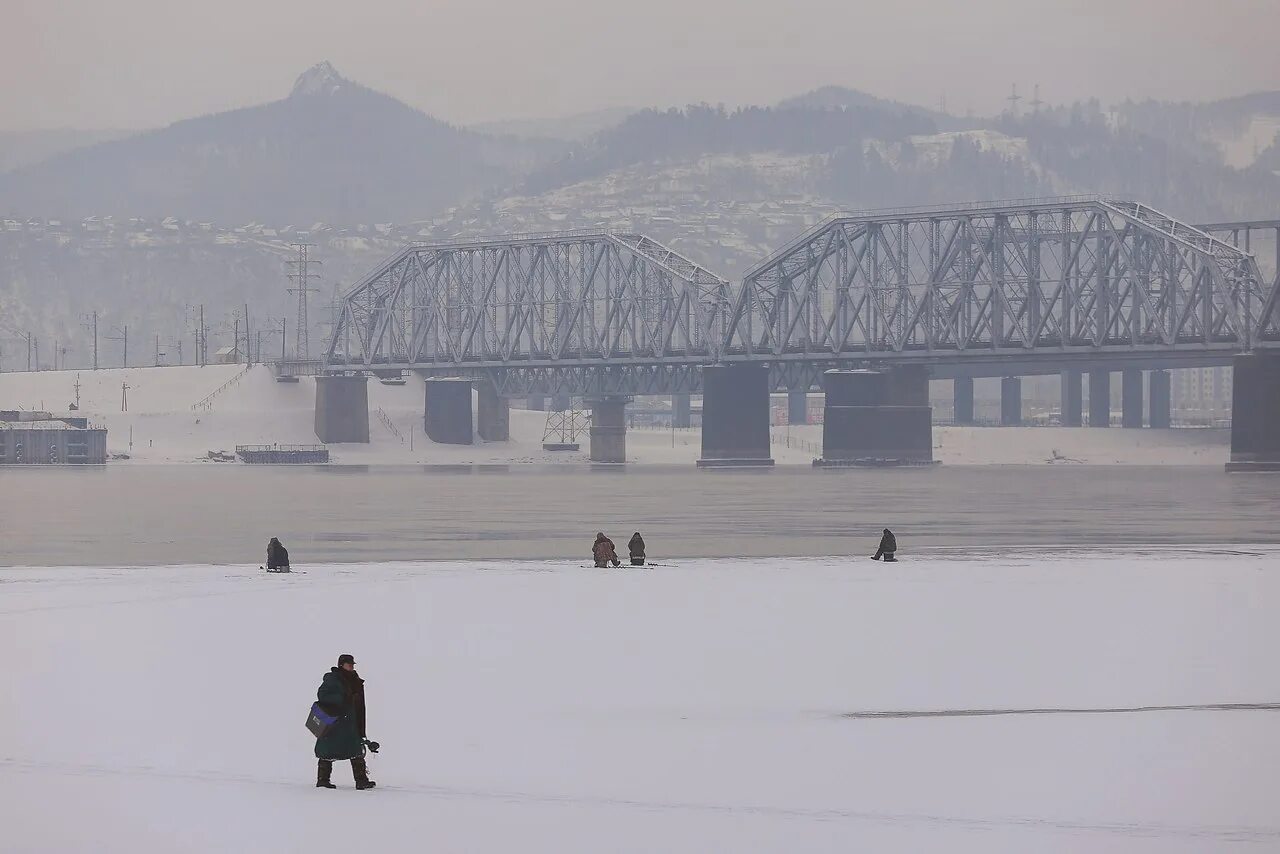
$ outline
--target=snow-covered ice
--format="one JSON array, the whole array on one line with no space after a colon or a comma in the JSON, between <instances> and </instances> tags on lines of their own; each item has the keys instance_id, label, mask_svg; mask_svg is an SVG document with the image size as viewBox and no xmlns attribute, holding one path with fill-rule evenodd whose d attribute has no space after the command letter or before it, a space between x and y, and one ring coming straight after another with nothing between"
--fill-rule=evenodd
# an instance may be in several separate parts
<instances>
[{"instance_id":1,"label":"snow-covered ice","mask_svg":"<svg viewBox=\"0 0 1280 854\"><path fill-rule=\"evenodd\" d=\"M541 563L328 565L289 575L267 575L252 567L15 569L0 571L0 637L8 686L0 712L0 801L5 807L4 851L428 851L559 852L723 851L1180 852L1279 850L1280 711L1205 708L1280 702L1278 551L1257 548L1104 552L1026 551L998 556L935 556L888 564L831 559L685 560L645 571L604 571ZM336 792L313 789L312 739L302 724L320 677L341 652L353 652L367 683L370 734L384 745L371 764L378 790L356 793L345 762L335 769ZM1041 714L867 718L867 712L1075 709ZM1178 711L1102 711L1150 706L1190 706Z\"/></svg>"}]
</instances>

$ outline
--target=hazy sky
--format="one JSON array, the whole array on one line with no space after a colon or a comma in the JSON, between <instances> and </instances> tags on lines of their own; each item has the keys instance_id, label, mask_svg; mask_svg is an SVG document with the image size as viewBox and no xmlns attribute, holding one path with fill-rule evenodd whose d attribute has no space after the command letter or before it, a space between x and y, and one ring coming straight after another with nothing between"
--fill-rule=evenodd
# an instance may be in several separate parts
<instances>
[{"instance_id":1,"label":"hazy sky","mask_svg":"<svg viewBox=\"0 0 1280 854\"><path fill-rule=\"evenodd\" d=\"M1280 87L1280 0L775 0L507 0L0 0L0 128L139 128L283 97L300 71L327 58L345 75L452 122L560 115L608 106L765 103L824 84L842 84L887 97L936 106L944 92L951 112L996 112L1015 80L1023 93L1039 82L1043 99L1057 104L1094 95L1111 104L1126 97L1199 100Z\"/></svg>"}]
</instances>

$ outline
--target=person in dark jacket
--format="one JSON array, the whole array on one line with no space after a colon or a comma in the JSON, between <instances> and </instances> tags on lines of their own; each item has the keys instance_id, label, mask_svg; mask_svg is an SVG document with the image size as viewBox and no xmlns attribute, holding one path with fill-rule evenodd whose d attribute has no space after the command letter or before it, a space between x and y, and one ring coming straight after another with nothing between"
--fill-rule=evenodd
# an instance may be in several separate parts
<instances>
[{"instance_id":1,"label":"person in dark jacket","mask_svg":"<svg viewBox=\"0 0 1280 854\"><path fill-rule=\"evenodd\" d=\"M884 528L883 535L878 550L872 560L880 560L882 556L886 562L896 562L895 553L897 549L896 539L893 533L887 528Z\"/></svg>"},{"instance_id":2,"label":"person in dark jacket","mask_svg":"<svg viewBox=\"0 0 1280 854\"><path fill-rule=\"evenodd\" d=\"M322 788L337 788L331 781L332 766L334 761L350 760L357 790L373 788L376 784L369 779L365 758L366 720L364 681L355 670L355 661L352 655L344 654L338 657L338 665L325 674L317 693L317 702L324 711L339 718L316 742L315 752L318 762L316 786Z\"/></svg>"},{"instance_id":3,"label":"person in dark jacket","mask_svg":"<svg viewBox=\"0 0 1280 854\"><path fill-rule=\"evenodd\" d=\"M628 544L631 565L636 566L645 566L645 544L640 532L635 532L630 540Z\"/></svg>"},{"instance_id":4,"label":"person in dark jacket","mask_svg":"<svg viewBox=\"0 0 1280 854\"><path fill-rule=\"evenodd\" d=\"M277 538L273 537L269 542L267 548L267 570L272 571L289 572L290 568L288 552L281 542Z\"/></svg>"},{"instance_id":5,"label":"person in dark jacket","mask_svg":"<svg viewBox=\"0 0 1280 854\"><path fill-rule=\"evenodd\" d=\"M617 556L614 544L603 532L598 532L592 548L594 563L597 568L606 568L610 563L615 567L620 566L620 561Z\"/></svg>"}]
</instances>

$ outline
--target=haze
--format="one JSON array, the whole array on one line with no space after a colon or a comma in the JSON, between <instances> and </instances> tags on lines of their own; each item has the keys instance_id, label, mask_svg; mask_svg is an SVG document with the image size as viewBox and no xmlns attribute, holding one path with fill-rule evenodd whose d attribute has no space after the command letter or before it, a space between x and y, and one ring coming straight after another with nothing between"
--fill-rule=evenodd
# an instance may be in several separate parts
<instances>
[{"instance_id":1,"label":"haze","mask_svg":"<svg viewBox=\"0 0 1280 854\"><path fill-rule=\"evenodd\" d=\"M767 103L820 85L837 84L932 107L945 95L951 112L998 112L1014 81L1026 95L1037 82L1044 99L1055 104L1097 96L1107 105L1128 98L1200 100L1280 87L1280 57L1273 45L1280 28L1280 4L1263 0L1146 0L1120 3L1086 0L1050 3L998 0L924 4L807 0L770 4L714 0L655 0L642 4L556 0L532 3L388 0L349 2L227 0L206 4L127 0L106 4L3 0L0 31L0 129L76 128L142 128L283 97L298 72L327 57L348 76L452 122L563 115L611 106L675 105L694 102Z\"/></svg>"}]
</instances>

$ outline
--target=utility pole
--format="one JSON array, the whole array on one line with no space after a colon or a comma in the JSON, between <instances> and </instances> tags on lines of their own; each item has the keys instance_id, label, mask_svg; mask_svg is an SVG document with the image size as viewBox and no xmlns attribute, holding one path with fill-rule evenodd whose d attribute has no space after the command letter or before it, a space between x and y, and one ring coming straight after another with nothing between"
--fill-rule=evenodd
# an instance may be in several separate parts
<instances>
[{"instance_id":1,"label":"utility pole","mask_svg":"<svg viewBox=\"0 0 1280 854\"><path fill-rule=\"evenodd\" d=\"M118 334L105 336L110 340L117 340L122 341L123 345L122 360L122 367L127 367L127 361L128 324L122 327L116 327L115 330Z\"/></svg>"},{"instance_id":2,"label":"utility pole","mask_svg":"<svg viewBox=\"0 0 1280 854\"><path fill-rule=\"evenodd\" d=\"M251 344L250 332L251 328L249 311L247 303L244 304L245 328L246 364L251 365L253 362L253 356Z\"/></svg>"},{"instance_id":3,"label":"utility pole","mask_svg":"<svg viewBox=\"0 0 1280 854\"><path fill-rule=\"evenodd\" d=\"M1030 105L1032 109L1032 114L1035 115L1039 113L1041 107L1045 103L1040 99L1039 92L1039 85L1037 82L1034 86L1034 93L1033 100L1030 101Z\"/></svg>"},{"instance_id":4,"label":"utility pole","mask_svg":"<svg viewBox=\"0 0 1280 854\"><path fill-rule=\"evenodd\" d=\"M93 370L97 371L99 367L98 352L98 312L95 311L90 315L83 316L82 327L87 331L91 331L92 335Z\"/></svg>"},{"instance_id":5,"label":"utility pole","mask_svg":"<svg viewBox=\"0 0 1280 854\"><path fill-rule=\"evenodd\" d=\"M39 371L40 367L39 352L39 346L38 337L33 338L33 342L35 358L35 370Z\"/></svg>"},{"instance_id":6,"label":"utility pole","mask_svg":"<svg viewBox=\"0 0 1280 854\"><path fill-rule=\"evenodd\" d=\"M207 328L204 322L204 307L202 303L200 306L200 334L198 346L198 355L201 366L207 364Z\"/></svg>"},{"instance_id":7,"label":"utility pole","mask_svg":"<svg viewBox=\"0 0 1280 854\"><path fill-rule=\"evenodd\" d=\"M310 287L311 280L319 278L319 274L310 272L309 265L322 263L310 258L310 249L315 248L316 244L304 243L292 243L296 256L286 263L293 269L287 276L294 285L286 291L297 296L298 301L295 325L295 358L301 360L309 359L308 293L318 290Z\"/></svg>"},{"instance_id":8,"label":"utility pole","mask_svg":"<svg viewBox=\"0 0 1280 854\"><path fill-rule=\"evenodd\" d=\"M27 371L31 373L32 367L32 335L27 331L24 335L26 339L27 347Z\"/></svg>"}]
</instances>

